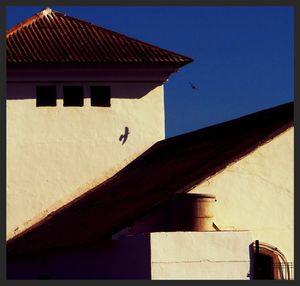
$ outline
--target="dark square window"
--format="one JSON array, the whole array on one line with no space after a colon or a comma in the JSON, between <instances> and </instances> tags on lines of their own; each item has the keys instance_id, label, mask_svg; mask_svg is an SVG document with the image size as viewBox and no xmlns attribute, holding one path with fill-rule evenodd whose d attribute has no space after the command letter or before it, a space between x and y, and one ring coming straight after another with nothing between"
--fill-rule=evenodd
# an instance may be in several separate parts
<instances>
[{"instance_id":1,"label":"dark square window","mask_svg":"<svg viewBox=\"0 0 300 286\"><path fill-rule=\"evenodd\" d=\"M111 93L110 86L91 86L90 89L91 102L91 106L97 106L110 107L111 105Z\"/></svg>"},{"instance_id":2,"label":"dark square window","mask_svg":"<svg viewBox=\"0 0 300 286\"><path fill-rule=\"evenodd\" d=\"M64 99L64 106L83 106L84 102L84 97L83 86L65 86L63 87Z\"/></svg>"},{"instance_id":3,"label":"dark square window","mask_svg":"<svg viewBox=\"0 0 300 286\"><path fill-rule=\"evenodd\" d=\"M56 86L37 86L36 89L36 106L56 106Z\"/></svg>"}]
</instances>

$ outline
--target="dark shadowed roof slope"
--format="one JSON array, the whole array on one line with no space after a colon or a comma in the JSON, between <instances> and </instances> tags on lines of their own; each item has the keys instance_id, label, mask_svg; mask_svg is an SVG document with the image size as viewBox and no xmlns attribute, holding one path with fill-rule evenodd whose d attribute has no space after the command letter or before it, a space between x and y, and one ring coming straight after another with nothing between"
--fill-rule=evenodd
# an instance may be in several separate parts
<instances>
[{"instance_id":1,"label":"dark shadowed roof slope","mask_svg":"<svg viewBox=\"0 0 300 286\"><path fill-rule=\"evenodd\" d=\"M49 8L47 8L17 25L8 31L6 35L7 43L7 61L10 63L166 63L173 64L179 67L194 61L187 57L129 37L72 17L53 11Z\"/></svg>"},{"instance_id":2,"label":"dark shadowed roof slope","mask_svg":"<svg viewBox=\"0 0 300 286\"><path fill-rule=\"evenodd\" d=\"M185 192L195 185L223 169L229 164L241 158L281 133L293 125L293 103L289 103L280 106L262 111L220 124L158 142L139 157L111 178L50 215L42 221L9 241L7 251L11 255L23 252L29 252L44 249L96 241L117 231L148 211L153 207L165 201L176 193Z\"/></svg>"}]
</instances>

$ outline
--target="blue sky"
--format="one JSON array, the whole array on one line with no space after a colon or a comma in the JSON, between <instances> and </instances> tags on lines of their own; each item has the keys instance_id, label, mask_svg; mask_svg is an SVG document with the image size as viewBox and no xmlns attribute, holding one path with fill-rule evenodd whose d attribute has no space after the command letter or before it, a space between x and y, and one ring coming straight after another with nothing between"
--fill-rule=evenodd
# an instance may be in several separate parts
<instances>
[{"instance_id":1,"label":"blue sky","mask_svg":"<svg viewBox=\"0 0 300 286\"><path fill-rule=\"evenodd\" d=\"M94 7L82 6L78 7L50 6L53 9L107 28L185 55L193 58L194 62L184 67L171 77L165 85L166 136L169 137L195 130L294 100L294 8L269 6L262 7L203 7L199 6L189 7ZM29 7L16 7L7 7L7 29L43 9L41 6ZM196 86L198 90L191 89L190 82Z\"/></svg>"}]
</instances>

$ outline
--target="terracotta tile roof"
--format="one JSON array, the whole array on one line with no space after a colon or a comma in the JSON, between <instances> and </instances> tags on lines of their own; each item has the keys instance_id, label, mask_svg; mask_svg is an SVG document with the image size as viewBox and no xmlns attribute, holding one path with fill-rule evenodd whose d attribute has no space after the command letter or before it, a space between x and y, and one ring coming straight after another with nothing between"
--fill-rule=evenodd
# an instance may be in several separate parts
<instances>
[{"instance_id":1,"label":"terracotta tile roof","mask_svg":"<svg viewBox=\"0 0 300 286\"><path fill-rule=\"evenodd\" d=\"M173 64L179 67L194 61L190 58L155 46L109 30L75 18L65 15L59 12L55 12L47 8L32 17L24 21L7 31L6 35L7 45L7 62L10 63L164 63Z\"/></svg>"},{"instance_id":2,"label":"terracotta tile roof","mask_svg":"<svg viewBox=\"0 0 300 286\"><path fill-rule=\"evenodd\" d=\"M12 255L24 252L31 252L65 246L97 241L116 232L140 217L153 207L166 201L176 193L188 192L192 187L223 169L229 164L238 160L284 131L293 125L293 102L259 112L217 125L161 141L155 144L143 154L111 178L53 213L39 223L7 242L7 255Z\"/></svg>"}]
</instances>

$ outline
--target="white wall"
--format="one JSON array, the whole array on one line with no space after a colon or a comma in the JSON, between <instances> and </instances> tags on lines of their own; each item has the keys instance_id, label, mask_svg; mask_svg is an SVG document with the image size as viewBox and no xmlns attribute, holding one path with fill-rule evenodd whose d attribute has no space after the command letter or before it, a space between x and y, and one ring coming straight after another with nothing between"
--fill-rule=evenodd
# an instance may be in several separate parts
<instances>
[{"instance_id":1,"label":"white wall","mask_svg":"<svg viewBox=\"0 0 300 286\"><path fill-rule=\"evenodd\" d=\"M157 280L166 279L183 279L187 280L196 279L223 280L228 279L233 280L237 279L242 280L250 278L250 257L249 246L252 241L251 233L246 231L231 231L227 232L165 232L151 233L151 279Z\"/></svg>"},{"instance_id":2,"label":"white wall","mask_svg":"<svg viewBox=\"0 0 300 286\"><path fill-rule=\"evenodd\" d=\"M71 82L70 75L66 72L65 79L62 71L56 75L54 71L44 74L40 71L38 80L38 84L53 84L57 85L58 98L56 107L36 107L35 94L35 82L29 82L32 71L28 68L28 73L21 71L17 74L9 75L7 89L7 238L11 237L38 221L52 211L61 206L110 177L156 142L164 138L164 108L163 85L160 78L154 78L144 73L130 75L135 81L129 80L126 74L115 76L113 72L105 74L105 82L101 82L101 77L94 73L89 76L92 80ZM62 88L63 84L84 85L85 96L89 94L89 85L111 85L111 108L97 107L91 107L89 98L84 98L84 107L63 107ZM127 142L123 146L118 139L123 132L126 125L130 132ZM79 72L72 78L80 78ZM81 70L83 77L88 76ZM50 83L44 80L51 80Z\"/></svg>"},{"instance_id":3,"label":"white wall","mask_svg":"<svg viewBox=\"0 0 300 286\"><path fill-rule=\"evenodd\" d=\"M259 240L270 244L278 248L283 252L289 262L294 262L294 163L294 128L290 128L242 159L230 165L222 171L194 188L191 192L208 193L215 194L217 199L215 211L214 223L222 230L234 229L235 230L251 230L254 240Z\"/></svg>"}]
</instances>

